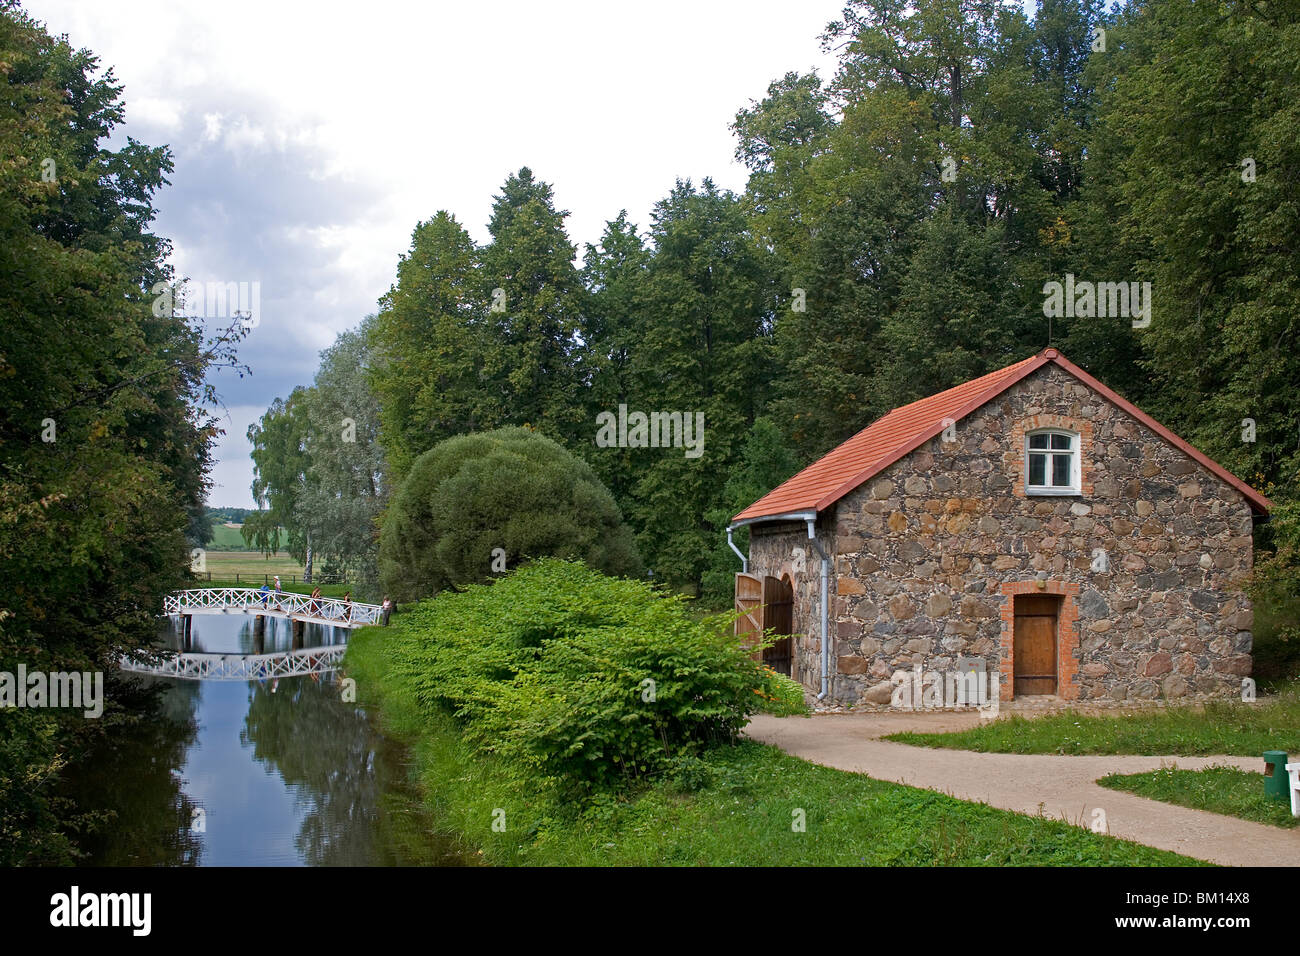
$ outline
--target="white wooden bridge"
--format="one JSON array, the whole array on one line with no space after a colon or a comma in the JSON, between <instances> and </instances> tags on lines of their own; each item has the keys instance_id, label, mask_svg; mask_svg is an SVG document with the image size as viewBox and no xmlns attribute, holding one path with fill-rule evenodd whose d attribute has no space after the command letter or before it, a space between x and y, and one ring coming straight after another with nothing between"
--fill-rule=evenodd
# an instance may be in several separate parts
<instances>
[{"instance_id":1,"label":"white wooden bridge","mask_svg":"<svg viewBox=\"0 0 1300 956\"><path fill-rule=\"evenodd\" d=\"M382 612L381 606L324 597L315 599L307 595L286 592L264 591L251 588L214 588L186 590L174 593L164 598L164 615L227 614L232 613L276 617L349 629L380 623Z\"/></svg>"},{"instance_id":2,"label":"white wooden bridge","mask_svg":"<svg viewBox=\"0 0 1300 956\"><path fill-rule=\"evenodd\" d=\"M250 681L325 673L337 670L346 650L346 645L331 646L255 655L202 653L178 653L151 664L125 656L120 663L121 670L191 680L227 680Z\"/></svg>"}]
</instances>

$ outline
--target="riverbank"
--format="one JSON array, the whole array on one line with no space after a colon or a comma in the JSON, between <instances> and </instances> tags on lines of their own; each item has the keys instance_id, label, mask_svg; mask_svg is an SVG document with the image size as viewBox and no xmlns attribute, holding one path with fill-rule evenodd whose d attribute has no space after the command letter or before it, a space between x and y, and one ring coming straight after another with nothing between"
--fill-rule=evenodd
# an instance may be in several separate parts
<instances>
[{"instance_id":1,"label":"riverbank","mask_svg":"<svg viewBox=\"0 0 1300 956\"><path fill-rule=\"evenodd\" d=\"M492 865L917 865L997 866L1012 865L1196 865L1186 857L1101 835L1064 822L1027 816L809 763L752 740L717 749L683 767L673 780L662 780L620 796L607 796L583 808L560 804L537 792L525 792L498 759L473 755L450 717L425 710L407 681L391 668L393 645L417 638L398 616L390 628L366 628L353 633L345 663L346 676L356 679L359 704L378 711L383 730L410 747L415 778L439 833L463 843Z\"/></svg>"}]
</instances>

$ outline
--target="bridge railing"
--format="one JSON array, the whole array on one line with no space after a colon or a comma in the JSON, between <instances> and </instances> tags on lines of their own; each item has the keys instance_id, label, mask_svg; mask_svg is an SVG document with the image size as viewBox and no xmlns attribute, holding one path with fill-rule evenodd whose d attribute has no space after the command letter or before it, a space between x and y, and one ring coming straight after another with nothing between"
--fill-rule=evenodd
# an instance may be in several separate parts
<instances>
[{"instance_id":1,"label":"bridge railing","mask_svg":"<svg viewBox=\"0 0 1300 956\"><path fill-rule=\"evenodd\" d=\"M302 616L337 621L344 624L359 625L379 623L382 613L381 606L322 597L313 599L308 595L285 592L264 592L259 589L245 588L213 588L181 591L165 596L163 610L165 615L183 614L195 611L238 609L255 613L260 610L292 616Z\"/></svg>"}]
</instances>

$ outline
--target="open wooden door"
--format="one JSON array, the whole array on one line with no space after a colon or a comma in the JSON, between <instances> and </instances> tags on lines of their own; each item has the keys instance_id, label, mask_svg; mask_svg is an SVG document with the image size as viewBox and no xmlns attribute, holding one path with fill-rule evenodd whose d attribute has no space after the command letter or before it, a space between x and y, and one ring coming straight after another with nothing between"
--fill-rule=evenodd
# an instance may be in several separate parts
<instances>
[{"instance_id":1,"label":"open wooden door","mask_svg":"<svg viewBox=\"0 0 1300 956\"><path fill-rule=\"evenodd\" d=\"M764 628L763 578L738 571L735 578L735 610L741 612L741 616L736 619L734 633L738 635L749 634L755 635L754 640L758 639Z\"/></svg>"}]
</instances>

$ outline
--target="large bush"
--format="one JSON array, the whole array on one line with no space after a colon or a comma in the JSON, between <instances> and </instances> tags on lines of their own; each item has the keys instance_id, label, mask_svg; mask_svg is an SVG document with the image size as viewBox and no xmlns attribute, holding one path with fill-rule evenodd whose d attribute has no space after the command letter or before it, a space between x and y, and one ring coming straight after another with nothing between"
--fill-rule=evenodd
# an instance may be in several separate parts
<instances>
[{"instance_id":1,"label":"large bush","mask_svg":"<svg viewBox=\"0 0 1300 956\"><path fill-rule=\"evenodd\" d=\"M641 567L634 540L613 498L588 465L545 436L524 428L508 428L447 439L417 458L386 513L380 541L380 571L384 590L404 601L487 580L499 569L493 567L495 549L503 549L506 569L530 559L549 556L578 559L611 574L639 575Z\"/></svg>"},{"instance_id":2,"label":"large bush","mask_svg":"<svg viewBox=\"0 0 1300 956\"><path fill-rule=\"evenodd\" d=\"M770 674L731 633L728 616L699 621L689 615L681 597L660 594L643 582L608 577L575 562L546 559L528 565L493 584L441 595L400 616L394 666L409 678L422 704L455 715L478 750L503 756L533 786L556 786L562 794L589 791L664 771L710 745L733 740L749 715L782 693Z\"/></svg>"}]
</instances>

